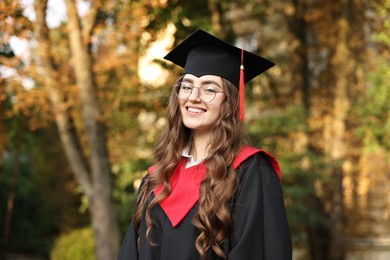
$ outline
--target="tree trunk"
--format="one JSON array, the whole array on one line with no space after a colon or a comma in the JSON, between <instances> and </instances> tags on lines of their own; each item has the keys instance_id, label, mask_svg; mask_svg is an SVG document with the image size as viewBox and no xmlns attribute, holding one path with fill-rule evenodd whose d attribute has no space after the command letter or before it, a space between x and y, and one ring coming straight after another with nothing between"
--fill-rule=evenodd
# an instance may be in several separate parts
<instances>
[{"instance_id":1,"label":"tree trunk","mask_svg":"<svg viewBox=\"0 0 390 260\"><path fill-rule=\"evenodd\" d=\"M9 195L7 202L6 213L4 223L3 236L3 240L5 246L8 243L9 235L10 234L12 218L17 187L18 181L18 174L20 170L20 160L21 146L22 132L21 127L22 129L21 119L17 117L16 122L16 126L15 147L12 159L13 160L12 167L12 172Z\"/></svg>"},{"instance_id":2,"label":"tree trunk","mask_svg":"<svg viewBox=\"0 0 390 260\"><path fill-rule=\"evenodd\" d=\"M302 104L305 109L306 123L309 127L310 123L310 116L312 111L310 90L313 88L311 80L313 72L309 69L309 59L311 48L313 48L308 41L311 35L310 27L310 23L306 21L306 16L310 8L310 7L306 1L292 0L290 2L294 8L295 12L286 17L289 30L299 42L299 44L296 49L297 55L293 61L296 66L292 66L292 69L296 75L299 75L299 81L298 85L301 94L300 99ZM326 224L317 222L313 223L309 221L303 224L307 235L308 250L310 259L313 260L329 260L329 249L331 232ZM325 209L324 204L316 194L311 194L307 199L307 203L308 207L315 211L318 215L325 219L329 217ZM309 152L315 153L315 151L310 151L313 147L308 143L304 149ZM310 131L303 133L307 136L307 140L314 139L314 138L310 136ZM304 185L314 185L314 183L308 183ZM312 94L315 96L316 92Z\"/></svg>"},{"instance_id":3,"label":"tree trunk","mask_svg":"<svg viewBox=\"0 0 390 260\"><path fill-rule=\"evenodd\" d=\"M346 121L350 105L348 90L351 79L350 72L354 70L355 64L349 49L348 43L349 41L348 37L349 25L346 18L346 14L342 11L342 16L338 18L336 25L337 31L334 54L331 59L332 69L332 73L334 77L333 104L333 111L328 116L325 122L324 134L325 140L325 152L330 160L334 167L330 177L330 198L331 206L329 214L331 223L331 235L329 255L329 259L336 260L341 260L345 258L344 235L344 214L343 191L342 183L343 179L343 171L341 163L346 158L346 142L345 138L346 130ZM345 2L343 9L348 8Z\"/></svg>"},{"instance_id":4,"label":"tree trunk","mask_svg":"<svg viewBox=\"0 0 390 260\"><path fill-rule=\"evenodd\" d=\"M68 30L77 85L79 90L83 119L88 139L89 158L87 160L82 151L72 118L64 101L64 96L58 85L59 77L54 68L54 63L49 51L51 49L47 26L45 20L47 0L36 0L35 9L37 18L34 29L38 40L40 63L44 80L44 84L47 89L64 150L73 172L84 193L90 201L90 212L95 243L95 255L97 260L116 259L119 247L119 228L117 223L116 212L111 196L110 166L108 160L104 126L99 117L100 115L94 85L90 54L88 48L88 42L85 38L92 30L94 19L89 19L83 33L81 32L75 2L70 0L65 1L68 17ZM92 5L92 16L96 16L96 11Z\"/></svg>"},{"instance_id":5,"label":"tree trunk","mask_svg":"<svg viewBox=\"0 0 390 260\"><path fill-rule=\"evenodd\" d=\"M350 94L348 90L354 82L352 75L356 68L356 53L352 54L353 46L357 44L355 40L351 39L351 29L360 30L357 22L361 13L356 10L356 6L360 0L352 1L347 0L341 1L336 5L326 1L303 1L291 0L294 10L289 27L299 41L299 70L297 74L301 75L302 102L308 110L308 126L312 128L309 132L312 143L307 147L323 154L328 162L329 176L329 181L322 183L324 194L321 198L326 206L323 213L329 216L330 223L329 230L325 230L320 227L308 227L308 234L312 259L325 259L340 260L345 258L344 235L344 206L343 181L344 175L342 164L347 155L346 126L347 118L350 107Z\"/></svg>"},{"instance_id":6,"label":"tree trunk","mask_svg":"<svg viewBox=\"0 0 390 260\"><path fill-rule=\"evenodd\" d=\"M220 10L218 1L213 0L209 0L211 1L208 1L208 8L210 12L211 25L216 36L223 37L225 33L224 29L222 26L222 15Z\"/></svg>"},{"instance_id":7,"label":"tree trunk","mask_svg":"<svg viewBox=\"0 0 390 260\"><path fill-rule=\"evenodd\" d=\"M41 75L43 79L43 84L48 94L50 105L52 106L56 124L58 129L62 145L73 172L84 193L85 193L87 197L92 197L92 192L91 181L89 175L88 165L81 151L80 145L74 125L66 104L64 96L60 89L61 86L58 85L59 77L54 67L53 61L49 51L51 47L48 33L48 29L45 21L47 4L47 0L36 0L35 5L36 21L34 24L34 31L38 44L38 63L41 69Z\"/></svg>"},{"instance_id":8,"label":"tree trunk","mask_svg":"<svg viewBox=\"0 0 390 260\"><path fill-rule=\"evenodd\" d=\"M74 0L65 0L68 18L68 26L70 43L77 85L79 90L82 113L86 129L90 154L91 169L93 188L93 195L89 199L91 203L91 215L95 241L95 247L96 259L116 259L119 247L119 228L117 224L116 212L114 204L111 197L111 173L107 151L104 126L102 122L97 100L91 63L91 56L88 47L88 41L83 38L77 13L76 5Z\"/></svg>"}]
</instances>

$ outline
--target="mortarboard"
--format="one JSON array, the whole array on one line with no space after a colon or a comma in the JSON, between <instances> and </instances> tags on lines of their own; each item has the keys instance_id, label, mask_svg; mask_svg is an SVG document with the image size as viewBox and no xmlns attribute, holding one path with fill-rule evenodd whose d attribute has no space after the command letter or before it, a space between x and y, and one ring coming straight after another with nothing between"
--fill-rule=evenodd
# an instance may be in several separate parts
<instances>
[{"instance_id":1,"label":"mortarboard","mask_svg":"<svg viewBox=\"0 0 390 260\"><path fill-rule=\"evenodd\" d=\"M243 120L244 112L244 84L275 65L274 63L262 57L232 45L200 29L184 40L165 56L164 59L168 60L181 67L184 68L184 74L192 74L198 77L205 75L216 75L231 81L235 86L239 88L240 98L240 120Z\"/></svg>"}]
</instances>

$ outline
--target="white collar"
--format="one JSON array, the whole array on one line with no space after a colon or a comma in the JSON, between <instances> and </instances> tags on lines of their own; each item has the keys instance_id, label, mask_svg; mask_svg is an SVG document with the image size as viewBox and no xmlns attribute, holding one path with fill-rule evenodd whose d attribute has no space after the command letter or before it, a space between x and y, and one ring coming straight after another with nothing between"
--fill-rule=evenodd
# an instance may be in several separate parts
<instances>
[{"instance_id":1,"label":"white collar","mask_svg":"<svg viewBox=\"0 0 390 260\"><path fill-rule=\"evenodd\" d=\"M188 145L183 149L182 154L182 156L186 158L187 158L185 166L185 168L189 168L190 167L198 164L202 162L205 158L203 158L197 161L194 158L189 152L190 152L191 147L192 146Z\"/></svg>"}]
</instances>

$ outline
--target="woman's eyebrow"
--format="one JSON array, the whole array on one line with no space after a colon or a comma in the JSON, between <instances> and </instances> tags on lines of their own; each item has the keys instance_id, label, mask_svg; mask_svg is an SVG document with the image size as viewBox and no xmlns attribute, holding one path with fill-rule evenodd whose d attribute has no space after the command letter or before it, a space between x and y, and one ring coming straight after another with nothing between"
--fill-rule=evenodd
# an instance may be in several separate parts
<instances>
[{"instance_id":1,"label":"woman's eyebrow","mask_svg":"<svg viewBox=\"0 0 390 260\"><path fill-rule=\"evenodd\" d=\"M193 80L188 78L183 78L182 81L183 82L193 83Z\"/></svg>"},{"instance_id":2,"label":"woman's eyebrow","mask_svg":"<svg viewBox=\"0 0 390 260\"><path fill-rule=\"evenodd\" d=\"M207 81L203 81L202 80L201 85L210 84L212 84L217 86L220 87L220 86L216 81L212 80L205 80Z\"/></svg>"},{"instance_id":3,"label":"woman's eyebrow","mask_svg":"<svg viewBox=\"0 0 390 260\"><path fill-rule=\"evenodd\" d=\"M213 80L204 80L206 81L201 81L201 84L199 85L204 85L211 84L215 85L220 88L222 88L219 83ZM184 78L183 77L182 82L186 82L194 84L193 83L194 81L192 79L188 78Z\"/></svg>"},{"instance_id":4,"label":"woman's eyebrow","mask_svg":"<svg viewBox=\"0 0 390 260\"><path fill-rule=\"evenodd\" d=\"M203 86L207 85L211 86L211 85L215 87L217 89L221 91L224 89L219 85L219 83L213 80L208 80L201 82L201 84L199 85Z\"/></svg>"}]
</instances>

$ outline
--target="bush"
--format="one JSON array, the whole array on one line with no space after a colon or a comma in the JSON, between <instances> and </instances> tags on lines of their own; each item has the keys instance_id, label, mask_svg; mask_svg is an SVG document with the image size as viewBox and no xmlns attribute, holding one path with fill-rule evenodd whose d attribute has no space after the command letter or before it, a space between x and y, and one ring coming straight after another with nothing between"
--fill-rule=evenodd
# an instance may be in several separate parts
<instances>
[{"instance_id":1,"label":"bush","mask_svg":"<svg viewBox=\"0 0 390 260\"><path fill-rule=\"evenodd\" d=\"M91 228L87 227L85 228L77 229L65 234L64 234L57 238L51 251L51 260L94 260L94 245L92 233Z\"/></svg>"}]
</instances>

